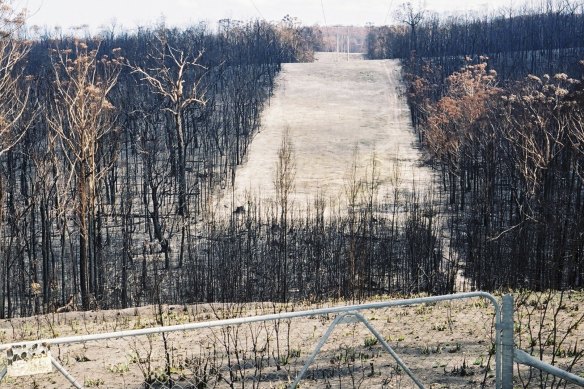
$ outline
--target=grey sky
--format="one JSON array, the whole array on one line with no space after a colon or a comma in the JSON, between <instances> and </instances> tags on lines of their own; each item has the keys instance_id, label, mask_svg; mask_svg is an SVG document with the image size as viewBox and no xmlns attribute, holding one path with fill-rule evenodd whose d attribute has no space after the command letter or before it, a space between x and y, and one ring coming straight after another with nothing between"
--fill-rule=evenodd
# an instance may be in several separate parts
<instances>
[{"instance_id":1,"label":"grey sky","mask_svg":"<svg viewBox=\"0 0 584 389\"><path fill-rule=\"evenodd\" d=\"M213 23L222 18L229 18L243 20L262 18L269 20L279 20L286 14L297 17L305 24L324 24L325 18L328 25L341 24L364 25L369 22L378 25L392 22L392 11L405 0L321 0L266 0L16 0L18 5L26 7L31 15L28 24L51 27L58 26L65 28L87 24L93 29L103 26L111 26L114 20L118 26L131 29L138 25L148 25L156 22L163 16L168 25L184 25L203 20ZM425 0L426 9L442 12L465 12L469 10L492 10L500 6L509 5L509 0Z\"/></svg>"}]
</instances>

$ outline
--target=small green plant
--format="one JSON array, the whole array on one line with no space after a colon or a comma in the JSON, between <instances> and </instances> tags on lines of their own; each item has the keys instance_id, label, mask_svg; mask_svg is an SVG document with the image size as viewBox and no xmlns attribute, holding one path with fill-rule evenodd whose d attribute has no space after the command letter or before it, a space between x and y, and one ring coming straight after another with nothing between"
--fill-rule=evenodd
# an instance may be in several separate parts
<instances>
[{"instance_id":1,"label":"small green plant","mask_svg":"<svg viewBox=\"0 0 584 389\"><path fill-rule=\"evenodd\" d=\"M145 383L149 385L156 383L164 384L168 382L169 382L170 378L166 372L163 368L158 368L148 374L144 377L145 379ZM146 386L149 387L151 386Z\"/></svg>"},{"instance_id":2,"label":"small green plant","mask_svg":"<svg viewBox=\"0 0 584 389\"><path fill-rule=\"evenodd\" d=\"M427 313L430 310L424 305L420 305L416 307L414 313L415 311L416 316L419 316Z\"/></svg>"},{"instance_id":3,"label":"small green plant","mask_svg":"<svg viewBox=\"0 0 584 389\"><path fill-rule=\"evenodd\" d=\"M567 350L566 355L567 357L571 358L575 358L575 357L579 359L583 356L584 352L584 350L578 348L578 341L576 341L573 347L571 347Z\"/></svg>"},{"instance_id":4,"label":"small green plant","mask_svg":"<svg viewBox=\"0 0 584 389\"><path fill-rule=\"evenodd\" d=\"M93 379L89 378L87 378L86 380L85 378L84 385L86 387L99 387L105 384L105 382L100 378Z\"/></svg>"},{"instance_id":5,"label":"small green plant","mask_svg":"<svg viewBox=\"0 0 584 389\"><path fill-rule=\"evenodd\" d=\"M288 355L283 355L278 357L278 365L280 366L284 366L288 365L290 356Z\"/></svg>"},{"instance_id":6,"label":"small green plant","mask_svg":"<svg viewBox=\"0 0 584 389\"><path fill-rule=\"evenodd\" d=\"M470 305L478 308L486 309L491 307L490 302L486 299L482 298L477 300L476 300Z\"/></svg>"},{"instance_id":7,"label":"small green plant","mask_svg":"<svg viewBox=\"0 0 584 389\"><path fill-rule=\"evenodd\" d=\"M137 318L133 325L133 329L142 329L146 327L142 322L141 320L141 316L137 316Z\"/></svg>"},{"instance_id":8,"label":"small green plant","mask_svg":"<svg viewBox=\"0 0 584 389\"><path fill-rule=\"evenodd\" d=\"M135 352L132 353L127 355L127 356L129 363L133 364L135 363L139 363L140 361L139 355Z\"/></svg>"},{"instance_id":9,"label":"small green plant","mask_svg":"<svg viewBox=\"0 0 584 389\"><path fill-rule=\"evenodd\" d=\"M374 346L378 343L378 339L374 337L366 337L364 340L364 346L369 348Z\"/></svg>"},{"instance_id":10,"label":"small green plant","mask_svg":"<svg viewBox=\"0 0 584 389\"><path fill-rule=\"evenodd\" d=\"M128 363L117 363L119 364L115 364L111 365L107 368L111 373L118 374L122 374L127 372L130 370L129 365Z\"/></svg>"},{"instance_id":11,"label":"small green plant","mask_svg":"<svg viewBox=\"0 0 584 389\"><path fill-rule=\"evenodd\" d=\"M435 349L427 345L422 349L421 353L424 355L437 354L441 353L441 351L442 349L440 344L438 344Z\"/></svg>"},{"instance_id":12,"label":"small green plant","mask_svg":"<svg viewBox=\"0 0 584 389\"><path fill-rule=\"evenodd\" d=\"M79 333L80 325L79 321L77 319L73 319L69 322L70 328L71 326L71 331L75 334Z\"/></svg>"}]
</instances>

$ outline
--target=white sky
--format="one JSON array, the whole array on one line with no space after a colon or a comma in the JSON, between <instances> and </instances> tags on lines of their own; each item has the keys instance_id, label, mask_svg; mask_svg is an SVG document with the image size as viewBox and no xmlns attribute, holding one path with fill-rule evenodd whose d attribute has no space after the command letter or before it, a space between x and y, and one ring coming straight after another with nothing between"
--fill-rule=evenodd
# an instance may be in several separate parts
<instances>
[{"instance_id":1,"label":"white sky","mask_svg":"<svg viewBox=\"0 0 584 389\"><path fill-rule=\"evenodd\" d=\"M110 26L115 22L118 28L132 29L138 25L148 25L159 21L163 15L167 25L182 26L200 21L207 21L213 24L219 19L228 18L243 20L262 18L272 21L279 20L287 14L297 17L305 24L311 25L316 23L324 25L325 20L327 25L341 24L346 25L364 25L369 22L378 25L391 23L393 10L405 0L177 0L14 0L14 6L27 8L31 14L28 24L44 27L61 27L65 29L76 26L89 25L92 30L104 26ZM468 10L492 10L509 4L510 0L424 0L425 8L441 12L464 12Z\"/></svg>"}]
</instances>

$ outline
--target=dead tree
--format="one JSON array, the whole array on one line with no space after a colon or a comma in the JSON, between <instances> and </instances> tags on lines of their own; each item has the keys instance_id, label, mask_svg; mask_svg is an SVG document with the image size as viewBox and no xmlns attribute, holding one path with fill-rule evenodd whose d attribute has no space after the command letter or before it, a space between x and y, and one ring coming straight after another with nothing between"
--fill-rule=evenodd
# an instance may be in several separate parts
<instances>
[{"instance_id":1,"label":"dead tree","mask_svg":"<svg viewBox=\"0 0 584 389\"><path fill-rule=\"evenodd\" d=\"M186 158L188 145L184 121L184 111L194 105L206 105L204 93L199 90L200 78L193 78L191 73L196 69L206 69L198 63L204 53L200 50L197 56L192 56L179 49L172 47L167 41L165 35L161 33L158 37L160 46L152 56L157 66L148 68L134 64L130 64L133 71L143 82L147 83L153 92L163 97L166 101L163 110L172 114L175 130L177 156L173 163L176 172L178 184L178 214L184 217L187 213L186 185Z\"/></svg>"},{"instance_id":2,"label":"dead tree","mask_svg":"<svg viewBox=\"0 0 584 389\"><path fill-rule=\"evenodd\" d=\"M13 9L11 0L0 0L0 157L4 156L24 137L27 127L26 121L22 119L29 97L29 89L25 87L23 74L19 67L29 51L30 47L29 43L15 38L16 33L25 25L25 12ZM0 266L0 318L4 318L6 305L8 305L8 315L11 316L10 301L10 268L9 261L6 256ZM6 192L10 192L11 188L6 188L2 174L3 167L0 163L0 227L3 224L5 204ZM4 229L0 228L0 257L4 257L4 251L10 249L4 247L3 236Z\"/></svg>"},{"instance_id":3,"label":"dead tree","mask_svg":"<svg viewBox=\"0 0 584 389\"><path fill-rule=\"evenodd\" d=\"M98 269L97 263L91 252L94 235L97 189L99 182L105 178L112 161L105 161L101 148L105 142L109 142L118 130L115 123L114 107L108 99L108 94L116 83L121 67L121 58L98 58L98 49L89 50L86 43L77 41L73 49L54 49L53 54L55 80L54 85L54 97L48 112L47 121L58 138L65 160L68 177L66 188L74 195L76 221L79 229L79 280L83 309L89 309L90 296L97 288L96 282Z\"/></svg>"},{"instance_id":4,"label":"dead tree","mask_svg":"<svg viewBox=\"0 0 584 389\"><path fill-rule=\"evenodd\" d=\"M280 289L280 297L282 301L286 301L287 296L288 256L288 233L289 211L291 207L291 196L295 187L295 178L296 174L295 155L294 147L289 132L288 127L284 132L281 143L276 164L276 168L274 180L274 184L276 195L276 202L280 209L280 247L278 273L278 286Z\"/></svg>"}]
</instances>

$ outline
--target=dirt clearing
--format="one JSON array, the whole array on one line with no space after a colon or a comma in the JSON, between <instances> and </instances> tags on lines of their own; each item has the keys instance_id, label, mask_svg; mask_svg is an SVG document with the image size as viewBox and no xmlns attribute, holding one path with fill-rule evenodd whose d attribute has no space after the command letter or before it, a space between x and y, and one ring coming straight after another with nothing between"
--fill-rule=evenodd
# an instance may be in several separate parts
<instances>
[{"instance_id":1,"label":"dirt clearing","mask_svg":"<svg viewBox=\"0 0 584 389\"><path fill-rule=\"evenodd\" d=\"M236 174L234 190L222 200L222 208L230 209L231 201L235 207L246 204L246 193L261 199L274 199L274 180L278 152L284 132L288 131L294 147L296 172L295 189L292 198L295 208L310 204L317 194L333 200L333 204L343 205L346 185L353 162L357 161L360 175L364 175L370 164L375 153L381 187L378 195L383 196L392 190L391 179L398 173L400 188L407 190L428 188L433 180L433 174L429 168L422 166L421 155L413 132L408 108L403 93L399 61L393 60L366 61L359 55L352 55L348 62L346 55L338 56L334 53L318 53L315 63L285 64L279 78L277 88L269 106L264 110L261 129L252 142L247 158Z\"/></svg>"}]
</instances>

